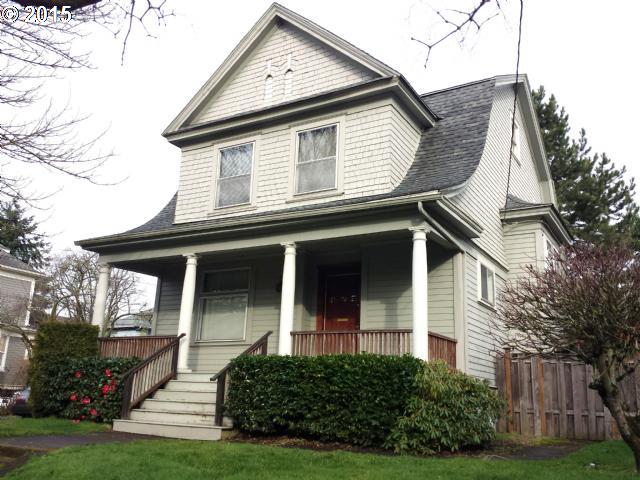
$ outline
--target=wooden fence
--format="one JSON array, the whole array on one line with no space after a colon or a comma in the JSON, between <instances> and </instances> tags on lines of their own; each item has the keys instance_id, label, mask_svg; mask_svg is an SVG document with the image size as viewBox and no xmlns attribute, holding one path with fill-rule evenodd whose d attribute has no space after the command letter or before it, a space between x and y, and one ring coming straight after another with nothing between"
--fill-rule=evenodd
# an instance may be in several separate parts
<instances>
[{"instance_id":1,"label":"wooden fence","mask_svg":"<svg viewBox=\"0 0 640 480\"><path fill-rule=\"evenodd\" d=\"M502 432L514 432L532 436L547 436L574 439L599 440L619 438L615 423L596 391L589 388L592 377L592 367L579 362L534 356L525 356L507 352L497 359L496 381L499 391L508 402L508 416L499 422L498 430ZM627 377L622 389L626 400L633 411L637 412L640 401L638 385L639 378L638 374Z\"/></svg>"}]
</instances>

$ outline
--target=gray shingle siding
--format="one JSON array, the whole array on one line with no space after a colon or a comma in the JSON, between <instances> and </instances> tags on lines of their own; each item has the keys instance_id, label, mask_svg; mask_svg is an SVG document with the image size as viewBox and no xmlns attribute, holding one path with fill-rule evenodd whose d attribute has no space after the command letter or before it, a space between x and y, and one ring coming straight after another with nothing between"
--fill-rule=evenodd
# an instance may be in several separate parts
<instances>
[{"instance_id":1,"label":"gray shingle siding","mask_svg":"<svg viewBox=\"0 0 640 480\"><path fill-rule=\"evenodd\" d=\"M294 207L277 211L277 213L297 212L327 207L350 205L364 202L446 189L460 185L467 181L475 170L481 158L486 138L495 88L495 79L492 78L423 95L423 100L441 118L434 127L423 132L413 162L404 178L393 191L388 193ZM123 233L123 235L137 233L147 233L170 230L174 227L174 220L177 198L176 193L160 212L146 223ZM214 227L219 220L210 220L191 222L193 226L209 225ZM238 217L238 219L259 217L275 212L265 212Z\"/></svg>"}]
</instances>

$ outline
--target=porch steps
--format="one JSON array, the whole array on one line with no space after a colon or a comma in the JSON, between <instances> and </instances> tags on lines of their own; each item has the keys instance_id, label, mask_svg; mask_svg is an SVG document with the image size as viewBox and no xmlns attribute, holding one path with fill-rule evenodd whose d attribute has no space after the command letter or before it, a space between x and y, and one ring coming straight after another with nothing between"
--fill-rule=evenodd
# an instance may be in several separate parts
<instances>
[{"instance_id":1,"label":"porch steps","mask_svg":"<svg viewBox=\"0 0 640 480\"><path fill-rule=\"evenodd\" d=\"M197 440L219 440L232 433L232 420L226 416L223 420L223 427L214 426L216 383L209 380L211 373L179 373L177 379L169 381L164 388L157 391L137 408L132 411L128 420L114 420L113 429L115 431L174 438Z\"/></svg>"}]
</instances>

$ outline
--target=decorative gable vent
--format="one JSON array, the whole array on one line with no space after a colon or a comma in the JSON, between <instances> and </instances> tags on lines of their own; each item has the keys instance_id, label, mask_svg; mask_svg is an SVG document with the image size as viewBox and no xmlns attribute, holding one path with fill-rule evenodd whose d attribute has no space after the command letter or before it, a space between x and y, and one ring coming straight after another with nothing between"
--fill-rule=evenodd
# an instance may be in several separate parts
<instances>
[{"instance_id":1,"label":"decorative gable vent","mask_svg":"<svg viewBox=\"0 0 640 480\"><path fill-rule=\"evenodd\" d=\"M271 60L268 60L266 68L266 75L264 83L264 99L265 103L271 103L273 96L273 77L271 73Z\"/></svg>"},{"instance_id":2,"label":"decorative gable vent","mask_svg":"<svg viewBox=\"0 0 640 480\"><path fill-rule=\"evenodd\" d=\"M294 73L292 69L292 58L290 53L287 60L287 69L284 75L284 96L291 96L293 92Z\"/></svg>"}]
</instances>

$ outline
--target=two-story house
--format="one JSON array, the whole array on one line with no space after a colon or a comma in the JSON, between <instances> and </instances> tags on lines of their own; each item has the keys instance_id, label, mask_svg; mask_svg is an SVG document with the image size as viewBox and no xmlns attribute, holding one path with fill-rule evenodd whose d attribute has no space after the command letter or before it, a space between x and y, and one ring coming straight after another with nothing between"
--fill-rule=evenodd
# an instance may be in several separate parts
<instances>
[{"instance_id":1,"label":"two-story house","mask_svg":"<svg viewBox=\"0 0 640 480\"><path fill-rule=\"evenodd\" d=\"M23 339L23 334L32 339L35 332L31 323L30 306L35 287L35 282L42 275L31 267L14 256L10 254L9 249L0 244L0 394L10 392L24 386L26 382L28 355L28 348Z\"/></svg>"},{"instance_id":2,"label":"two-story house","mask_svg":"<svg viewBox=\"0 0 640 480\"><path fill-rule=\"evenodd\" d=\"M268 353L287 355L368 352L386 354L410 353L422 359L441 358L469 374L494 382L495 360L488 325L502 286L527 263L544 264L545 251L569 239L557 213L555 194L525 76L498 76L419 95L400 73L313 22L277 4L271 6L162 134L182 152L178 192L153 219L127 232L77 242L84 248L100 254L102 269L93 321L101 325L110 267L118 267L158 277L153 326L153 335L185 334L179 347L178 377L124 421L116 422L116 429L194 438L211 438L212 394L198 396L200 406L185 406L207 387L206 380L268 331L274 331ZM511 123L514 94L517 98L515 139L511 145Z\"/></svg>"}]
</instances>

